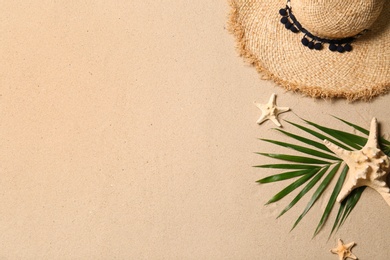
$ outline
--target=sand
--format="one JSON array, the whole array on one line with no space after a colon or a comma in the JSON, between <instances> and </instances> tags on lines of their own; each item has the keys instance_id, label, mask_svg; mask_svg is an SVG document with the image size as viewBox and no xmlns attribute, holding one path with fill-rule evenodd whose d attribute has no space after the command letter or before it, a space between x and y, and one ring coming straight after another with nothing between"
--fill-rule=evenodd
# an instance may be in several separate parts
<instances>
[{"instance_id":1,"label":"sand","mask_svg":"<svg viewBox=\"0 0 390 260\"><path fill-rule=\"evenodd\" d=\"M0 259L317 259L338 259L329 252L339 236L347 243L355 240L357 244L352 251L361 259L389 260L390 209L381 197L371 190L366 191L353 213L338 233L329 240L330 222L314 240L312 235L330 192L314 207L294 231L288 232L305 206L306 198L279 220L275 217L293 197L265 207L265 202L286 184L280 183L259 186L256 181L270 173L251 166L271 162L253 152L278 152L280 148L261 142L256 138L285 138L271 129L275 126L269 121L260 126L255 123L261 112L253 105L253 101L266 102L272 93L277 93L279 105L290 107L293 111L280 115L280 119L300 122L298 116L344 130L351 130L330 116L336 115L368 128L372 116L378 117L383 134L390 133L389 96L382 96L369 103L348 103L344 101L314 100L295 93L286 93L271 82L262 80L255 69L245 64L235 50L235 41L226 28L229 7L226 1L151 1L147 0L117 1L3 1L0 7L1 34L0 93ZM292 131L293 127L285 125L285 130Z\"/></svg>"}]
</instances>

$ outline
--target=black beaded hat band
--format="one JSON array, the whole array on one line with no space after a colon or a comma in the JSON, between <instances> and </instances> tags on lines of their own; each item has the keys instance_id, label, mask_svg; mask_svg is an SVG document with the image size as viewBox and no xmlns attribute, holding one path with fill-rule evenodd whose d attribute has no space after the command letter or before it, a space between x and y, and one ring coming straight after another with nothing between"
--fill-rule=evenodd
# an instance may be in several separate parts
<instances>
[{"instance_id":1,"label":"black beaded hat band","mask_svg":"<svg viewBox=\"0 0 390 260\"><path fill-rule=\"evenodd\" d=\"M323 38L316 36L311 33L301 25L293 14L290 4L290 0L287 0L287 4L285 8L280 9L279 12L282 17L280 22L285 25L285 28L295 33L301 32L305 34L304 35L301 41L302 44L312 50L322 50L325 43L329 45L329 50L333 52L337 51L337 52L341 53L348 52L352 51L352 47L351 44L357 37L361 35L364 31L356 36L338 39L329 39Z\"/></svg>"}]
</instances>

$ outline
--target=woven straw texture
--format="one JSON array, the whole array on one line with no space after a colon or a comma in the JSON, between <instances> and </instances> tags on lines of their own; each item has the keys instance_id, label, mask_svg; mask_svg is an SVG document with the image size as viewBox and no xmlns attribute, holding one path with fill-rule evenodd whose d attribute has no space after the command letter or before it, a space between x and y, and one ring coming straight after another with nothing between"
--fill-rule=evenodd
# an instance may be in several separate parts
<instances>
[{"instance_id":1,"label":"woven straw texture","mask_svg":"<svg viewBox=\"0 0 390 260\"><path fill-rule=\"evenodd\" d=\"M230 0L231 9L229 29L236 37L238 50L243 57L263 74L265 79L271 79L288 90L296 91L312 97L329 98L345 98L350 101L359 100L367 101L375 96L386 93L390 90L389 76L390 62L390 24L389 1L385 0L381 13L366 33L353 42L353 50L348 53L331 52L327 48L327 44L322 51L311 50L301 44L302 33L295 34L285 28L279 21L281 17L278 12L286 5L286 0ZM377 15L378 10L373 10L372 15ZM294 9L294 1L292 0L291 4ZM338 2L332 0L328 2Z\"/></svg>"},{"instance_id":2,"label":"woven straw texture","mask_svg":"<svg viewBox=\"0 0 390 260\"><path fill-rule=\"evenodd\" d=\"M359 33L368 28L376 21L382 10L385 0L303 0L293 0L294 15L297 17L300 23L304 24L306 29L318 36L326 38L341 38L354 36Z\"/></svg>"}]
</instances>

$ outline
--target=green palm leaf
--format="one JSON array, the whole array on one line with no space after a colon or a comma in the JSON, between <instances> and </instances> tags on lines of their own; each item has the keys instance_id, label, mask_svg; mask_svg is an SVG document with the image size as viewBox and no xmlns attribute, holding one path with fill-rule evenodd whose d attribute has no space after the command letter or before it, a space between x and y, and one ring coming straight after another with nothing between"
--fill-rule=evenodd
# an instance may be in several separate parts
<instances>
[{"instance_id":1,"label":"green palm leaf","mask_svg":"<svg viewBox=\"0 0 390 260\"><path fill-rule=\"evenodd\" d=\"M351 192L351 195L349 200L345 200L345 205L346 203L345 210L345 211L340 221L340 224L337 226L339 227L343 224L353 209L356 205L366 187L364 186L356 189Z\"/></svg>"},{"instance_id":2,"label":"green palm leaf","mask_svg":"<svg viewBox=\"0 0 390 260\"><path fill-rule=\"evenodd\" d=\"M286 135L287 136L299 141L307 145L309 145L322 150L327 151L327 152L332 153L324 144L298 135L292 134L280 129L274 129Z\"/></svg>"},{"instance_id":3,"label":"green palm leaf","mask_svg":"<svg viewBox=\"0 0 390 260\"><path fill-rule=\"evenodd\" d=\"M342 119L336 118L366 136L362 136L322 126L307 120L303 120L309 127L299 124L287 121L291 125L299 129L312 138L305 137L279 129L274 129L292 140L300 143L299 145L294 143L267 139L261 139L259 140L281 146L299 153L299 155L291 154L257 153L258 154L285 162L285 163L266 164L253 166L264 169L282 169L287 171L260 179L257 182L261 184L269 183L291 179L298 178L271 198L266 204L269 204L280 200L288 195L295 190L300 188L303 184L307 183L287 206L282 211L278 217L284 215L287 211L293 207L318 183L318 187L314 192L302 213L295 222L292 228L293 230L306 215L319 199L335 177L337 176L337 182L334 186L329 188L333 189L328 202L314 233L314 237L319 233L328 219L336 203L335 203L346 177L348 168L342 160L334 155L322 142L324 138L344 149L349 150L354 149L359 150L367 141L366 137L369 132L365 129ZM356 205L365 187L353 190L340 204L339 210L334 222L330 235L341 227ZM379 141L381 146L390 153L390 142L382 138ZM320 139L321 142L312 139Z\"/></svg>"},{"instance_id":4,"label":"green palm leaf","mask_svg":"<svg viewBox=\"0 0 390 260\"><path fill-rule=\"evenodd\" d=\"M267 205L269 204L280 200L290 193L303 184L312 178L318 171L318 169L313 169L308 173L294 182L272 197L266 204Z\"/></svg>"},{"instance_id":5,"label":"green palm leaf","mask_svg":"<svg viewBox=\"0 0 390 260\"><path fill-rule=\"evenodd\" d=\"M307 120L303 120L310 125L311 125L329 135L334 137L351 147L355 149L361 149L362 145L363 147L367 141L367 138L365 138L345 132L325 127L319 125L314 123Z\"/></svg>"},{"instance_id":6,"label":"green palm leaf","mask_svg":"<svg viewBox=\"0 0 390 260\"><path fill-rule=\"evenodd\" d=\"M332 116L335 118L352 127L356 130L368 136L369 135L369 131L361 127L351 123L338 117Z\"/></svg>"},{"instance_id":7,"label":"green palm leaf","mask_svg":"<svg viewBox=\"0 0 390 260\"><path fill-rule=\"evenodd\" d=\"M366 187L363 186L353 190L342 202L340 205L338 213L331 231L329 237L333 234L333 232L337 231L345 221L353 209L355 207L361 196Z\"/></svg>"},{"instance_id":8,"label":"green palm leaf","mask_svg":"<svg viewBox=\"0 0 390 260\"><path fill-rule=\"evenodd\" d=\"M286 161L291 162L303 163L308 164L329 164L329 162L327 161L320 160L313 158L301 156L288 155L284 154L280 154L262 153L256 153L258 154L269 157Z\"/></svg>"},{"instance_id":9,"label":"green palm leaf","mask_svg":"<svg viewBox=\"0 0 390 260\"><path fill-rule=\"evenodd\" d=\"M348 167L349 166L345 165L341 173L328 202L320 221L314 233L313 237L317 235L325 223L328 218L335 203L337 197L340 192L345 179L348 171Z\"/></svg>"},{"instance_id":10,"label":"green palm leaf","mask_svg":"<svg viewBox=\"0 0 390 260\"><path fill-rule=\"evenodd\" d=\"M287 122L292 125L316 137L321 140L325 140L326 139L331 142L340 147L346 150L351 150L351 148L350 148L341 142L338 141L328 136L326 136L313 130L297 124L290 122L286 120L286 122Z\"/></svg>"},{"instance_id":11,"label":"green palm leaf","mask_svg":"<svg viewBox=\"0 0 390 260\"><path fill-rule=\"evenodd\" d=\"M301 146L288 143L284 142L275 141L275 140L264 139L260 139L260 140L271 143L288 148L307 154L312 155L317 157L322 158L333 160L339 160L339 158L326 153L322 152L316 150Z\"/></svg>"},{"instance_id":12,"label":"green palm leaf","mask_svg":"<svg viewBox=\"0 0 390 260\"><path fill-rule=\"evenodd\" d=\"M297 225L308 212L312 207L314 204L322 194L333 178L337 172L339 168L340 164L337 164L328 174L327 176L322 182L316 191L313 195L303 212L298 218L294 224L292 229L294 229Z\"/></svg>"},{"instance_id":13,"label":"green palm leaf","mask_svg":"<svg viewBox=\"0 0 390 260\"><path fill-rule=\"evenodd\" d=\"M296 164L268 164L266 165L258 165L253 167L260 168L265 168L282 169L291 169L289 170L296 169L311 169L319 167L314 165Z\"/></svg>"},{"instance_id":14,"label":"green palm leaf","mask_svg":"<svg viewBox=\"0 0 390 260\"><path fill-rule=\"evenodd\" d=\"M382 137L379 137L379 144L385 154L389 156L390 154L390 141L389 141ZM369 135L369 131L361 127L346 121L337 117L335 117L335 118L348 125L352 127L356 130L366 135L367 136Z\"/></svg>"},{"instance_id":15,"label":"green palm leaf","mask_svg":"<svg viewBox=\"0 0 390 260\"><path fill-rule=\"evenodd\" d=\"M301 190L301 191L293 200L288 206L284 208L282 212L278 215L278 218L288 211L291 208L315 185L322 177L327 171L329 167L325 167L307 184L305 188Z\"/></svg>"},{"instance_id":16,"label":"green palm leaf","mask_svg":"<svg viewBox=\"0 0 390 260\"><path fill-rule=\"evenodd\" d=\"M258 180L257 182L262 184L267 183L275 182L289 179L301 176L307 174L308 172L309 174L312 169L303 169L305 170L292 171L274 175Z\"/></svg>"}]
</instances>

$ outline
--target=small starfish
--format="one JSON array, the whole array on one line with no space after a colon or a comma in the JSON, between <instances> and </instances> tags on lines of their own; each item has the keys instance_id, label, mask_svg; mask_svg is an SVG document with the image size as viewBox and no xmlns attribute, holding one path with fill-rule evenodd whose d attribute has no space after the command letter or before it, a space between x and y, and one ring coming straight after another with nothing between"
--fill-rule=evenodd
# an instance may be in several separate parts
<instances>
[{"instance_id":1,"label":"small starfish","mask_svg":"<svg viewBox=\"0 0 390 260\"><path fill-rule=\"evenodd\" d=\"M337 247L330 250L333 254L338 254L339 258L339 260L344 260L348 258L355 259L355 260L358 259L351 251L352 247L356 244L353 242L346 244L345 245L339 237Z\"/></svg>"},{"instance_id":2,"label":"small starfish","mask_svg":"<svg viewBox=\"0 0 390 260\"><path fill-rule=\"evenodd\" d=\"M387 177L390 171L390 162L389 157L380 150L378 144L378 138L377 121L374 117L371 122L370 130L368 140L364 147L360 150L354 151L347 151L324 139L324 144L347 164L349 168L348 177L341 190L337 199L340 202L349 195L352 190L358 187L364 186L368 186L374 189L382 195L386 202L390 205L390 189L386 182Z\"/></svg>"},{"instance_id":3,"label":"small starfish","mask_svg":"<svg viewBox=\"0 0 390 260\"><path fill-rule=\"evenodd\" d=\"M279 127L281 127L281 125L277 118L277 116L281 113L286 112L290 110L290 108L286 107L280 107L276 106L276 94L272 94L267 104L262 104L255 102L254 102L257 107L262 111L262 115L261 116L256 123L261 124L266 120L270 120L273 122Z\"/></svg>"}]
</instances>

